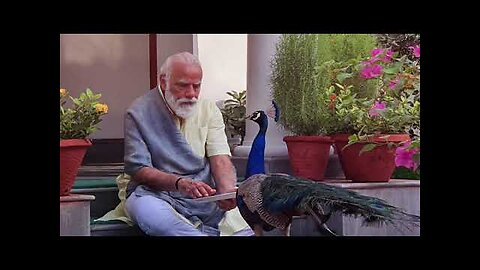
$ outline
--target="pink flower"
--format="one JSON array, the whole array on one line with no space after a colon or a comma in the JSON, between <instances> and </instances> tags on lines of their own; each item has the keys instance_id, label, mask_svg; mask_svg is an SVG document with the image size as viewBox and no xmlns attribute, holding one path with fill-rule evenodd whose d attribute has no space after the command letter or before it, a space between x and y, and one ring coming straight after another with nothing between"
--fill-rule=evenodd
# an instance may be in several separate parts
<instances>
[{"instance_id":1,"label":"pink flower","mask_svg":"<svg viewBox=\"0 0 480 270\"><path fill-rule=\"evenodd\" d=\"M376 65L365 66L363 70L362 69L361 74L365 79L369 79L373 78L378 77L381 75L383 68L381 65L376 64Z\"/></svg>"},{"instance_id":2,"label":"pink flower","mask_svg":"<svg viewBox=\"0 0 480 270\"><path fill-rule=\"evenodd\" d=\"M414 45L416 46L410 46L409 49L411 49L415 57L420 58L420 46L418 45Z\"/></svg>"},{"instance_id":3,"label":"pink flower","mask_svg":"<svg viewBox=\"0 0 480 270\"><path fill-rule=\"evenodd\" d=\"M410 141L398 147L397 146L396 153L395 163L397 167L398 167L402 166L406 168L416 170L418 166L418 163L413 160L413 156L417 153L418 153L418 149L408 149L411 143Z\"/></svg>"},{"instance_id":4,"label":"pink flower","mask_svg":"<svg viewBox=\"0 0 480 270\"><path fill-rule=\"evenodd\" d=\"M380 48L376 48L371 51L371 56L374 57L375 57L380 54L383 53L384 50Z\"/></svg>"},{"instance_id":5,"label":"pink flower","mask_svg":"<svg viewBox=\"0 0 480 270\"><path fill-rule=\"evenodd\" d=\"M389 82L389 89L393 89L391 90L395 89L395 88L399 82L399 78L396 78L392 80Z\"/></svg>"},{"instance_id":6,"label":"pink flower","mask_svg":"<svg viewBox=\"0 0 480 270\"><path fill-rule=\"evenodd\" d=\"M388 63L391 62L394 51L390 49L388 49L384 57L383 59L382 57L382 62Z\"/></svg>"},{"instance_id":7,"label":"pink flower","mask_svg":"<svg viewBox=\"0 0 480 270\"><path fill-rule=\"evenodd\" d=\"M372 59L367 61L363 61L362 64L365 68L366 67L370 66L375 63L378 59L374 58Z\"/></svg>"},{"instance_id":8,"label":"pink flower","mask_svg":"<svg viewBox=\"0 0 480 270\"><path fill-rule=\"evenodd\" d=\"M377 116L379 115L378 111L381 111L385 109L386 108L386 104L384 102L380 102L376 101L374 105L369 111L369 115L373 117L373 116Z\"/></svg>"},{"instance_id":9,"label":"pink flower","mask_svg":"<svg viewBox=\"0 0 480 270\"><path fill-rule=\"evenodd\" d=\"M374 58L369 59L371 60L365 61L362 62L363 66L365 66L365 67L374 65L376 62L380 60L378 57L372 57Z\"/></svg>"}]
</instances>

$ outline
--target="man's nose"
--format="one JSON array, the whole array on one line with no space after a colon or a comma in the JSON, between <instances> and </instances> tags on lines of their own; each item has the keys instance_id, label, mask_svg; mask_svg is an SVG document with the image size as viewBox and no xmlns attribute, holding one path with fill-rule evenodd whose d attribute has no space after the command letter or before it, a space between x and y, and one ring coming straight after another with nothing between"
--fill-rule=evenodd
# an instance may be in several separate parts
<instances>
[{"instance_id":1,"label":"man's nose","mask_svg":"<svg viewBox=\"0 0 480 270\"><path fill-rule=\"evenodd\" d=\"M192 84L188 86L185 92L185 96L186 98L191 99L195 97L196 97L196 92L194 87Z\"/></svg>"}]
</instances>

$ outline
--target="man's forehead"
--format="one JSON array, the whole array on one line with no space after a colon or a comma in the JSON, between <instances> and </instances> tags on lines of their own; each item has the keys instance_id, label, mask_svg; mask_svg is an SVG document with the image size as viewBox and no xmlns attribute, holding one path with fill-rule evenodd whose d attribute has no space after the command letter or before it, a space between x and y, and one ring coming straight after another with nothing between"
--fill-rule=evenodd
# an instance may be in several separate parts
<instances>
[{"instance_id":1,"label":"man's forehead","mask_svg":"<svg viewBox=\"0 0 480 270\"><path fill-rule=\"evenodd\" d=\"M192 80L184 79L179 79L178 82L184 84L201 84L201 80L194 80L196 81Z\"/></svg>"},{"instance_id":2,"label":"man's forehead","mask_svg":"<svg viewBox=\"0 0 480 270\"><path fill-rule=\"evenodd\" d=\"M172 63L172 70L178 71L185 70L197 70L197 69L201 71L202 69L200 65L195 63L191 63L183 61L175 61L173 62Z\"/></svg>"}]
</instances>

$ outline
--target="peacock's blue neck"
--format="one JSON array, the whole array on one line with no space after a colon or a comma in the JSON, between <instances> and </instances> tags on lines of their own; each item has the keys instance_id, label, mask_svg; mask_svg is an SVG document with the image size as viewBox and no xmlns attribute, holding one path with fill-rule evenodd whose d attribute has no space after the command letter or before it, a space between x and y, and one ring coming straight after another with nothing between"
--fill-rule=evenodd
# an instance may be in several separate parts
<instances>
[{"instance_id":1,"label":"peacock's blue neck","mask_svg":"<svg viewBox=\"0 0 480 270\"><path fill-rule=\"evenodd\" d=\"M245 175L245 179L255 174L265 174L264 157L265 147L266 143L265 139L268 126L268 119L264 119L260 125L260 128L253 142L248 158L246 171Z\"/></svg>"}]
</instances>

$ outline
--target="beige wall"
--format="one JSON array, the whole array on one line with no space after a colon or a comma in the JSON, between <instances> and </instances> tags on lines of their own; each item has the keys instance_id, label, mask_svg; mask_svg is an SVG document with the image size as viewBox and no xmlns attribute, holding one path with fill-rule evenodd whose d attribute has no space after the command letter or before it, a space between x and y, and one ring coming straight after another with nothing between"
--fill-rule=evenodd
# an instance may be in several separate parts
<instances>
[{"instance_id":1,"label":"beige wall","mask_svg":"<svg viewBox=\"0 0 480 270\"><path fill-rule=\"evenodd\" d=\"M135 98L149 89L148 35L142 34L135 34L127 35L121 34L103 35L92 35L62 34L60 38L60 86L67 89L75 96L89 86L93 91L102 94L101 101L107 103L109 107L109 113L103 117L103 121L98 126L102 129L89 136L93 138L123 138L123 116L126 109Z\"/></svg>"},{"instance_id":2,"label":"beige wall","mask_svg":"<svg viewBox=\"0 0 480 270\"><path fill-rule=\"evenodd\" d=\"M198 56L203 68L203 79L202 84L201 97L216 101L229 98L225 93L232 90L239 91L246 89L247 61L247 34L197 34L198 52Z\"/></svg>"},{"instance_id":3,"label":"beige wall","mask_svg":"<svg viewBox=\"0 0 480 270\"><path fill-rule=\"evenodd\" d=\"M133 100L149 89L149 40L147 34L61 34L60 39L60 87L66 88L75 96L89 86L93 91L102 94L101 101L107 103L109 107L109 112L98 126L102 129L89 136L93 138L123 138L123 117L125 111ZM204 69L204 75L201 96L215 101L228 98L226 92L232 90L246 90L247 35L165 34L157 34L157 59L159 67L168 56L177 52L186 51L197 53Z\"/></svg>"},{"instance_id":4,"label":"beige wall","mask_svg":"<svg viewBox=\"0 0 480 270\"><path fill-rule=\"evenodd\" d=\"M60 87L66 88L75 96L89 86L93 91L102 93L101 101L107 103L109 107L109 113L105 116L99 126L102 130L96 132L89 137L94 138L123 138L123 119L125 111L134 99L144 93L150 88L149 61L149 39L147 34L103 34L93 35L61 34L60 39ZM159 67L167 56L176 52L185 51L193 52L192 34L170 35L158 35L157 37L157 58Z\"/></svg>"},{"instance_id":5,"label":"beige wall","mask_svg":"<svg viewBox=\"0 0 480 270\"><path fill-rule=\"evenodd\" d=\"M160 67L166 59L169 56L176 53L185 51L193 53L193 34L157 34L157 49L158 71Z\"/></svg>"}]
</instances>

